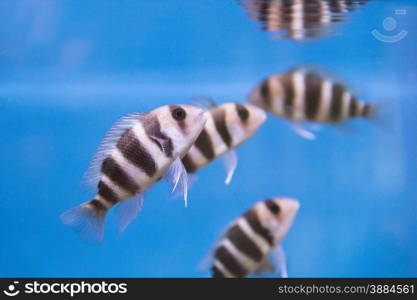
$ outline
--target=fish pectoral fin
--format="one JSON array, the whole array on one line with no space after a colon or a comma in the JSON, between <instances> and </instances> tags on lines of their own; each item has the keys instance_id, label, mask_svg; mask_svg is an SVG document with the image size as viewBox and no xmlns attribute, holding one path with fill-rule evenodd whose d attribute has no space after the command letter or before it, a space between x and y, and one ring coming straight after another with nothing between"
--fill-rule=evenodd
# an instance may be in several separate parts
<instances>
[{"instance_id":1,"label":"fish pectoral fin","mask_svg":"<svg viewBox=\"0 0 417 300\"><path fill-rule=\"evenodd\" d=\"M236 152L233 150L231 150L227 152L222 156L222 161L224 166L226 170L227 175L225 180L225 184L228 185L229 185L231 181L237 166L238 162L238 160Z\"/></svg>"},{"instance_id":2,"label":"fish pectoral fin","mask_svg":"<svg viewBox=\"0 0 417 300\"><path fill-rule=\"evenodd\" d=\"M117 216L119 228L119 233L122 233L126 228L136 217L142 208L144 199L144 194L138 194L138 195L120 202L117 206Z\"/></svg>"},{"instance_id":3,"label":"fish pectoral fin","mask_svg":"<svg viewBox=\"0 0 417 300\"><path fill-rule=\"evenodd\" d=\"M158 144L163 153L167 155L170 155L170 140L168 139L163 138L155 135L151 135L150 137L154 142Z\"/></svg>"},{"instance_id":4,"label":"fish pectoral fin","mask_svg":"<svg viewBox=\"0 0 417 300\"><path fill-rule=\"evenodd\" d=\"M271 264L268 258L269 257L265 257L261 262L259 266L255 271L254 274L257 276L261 276L265 274L266 273L274 273L274 268Z\"/></svg>"},{"instance_id":5,"label":"fish pectoral fin","mask_svg":"<svg viewBox=\"0 0 417 300\"><path fill-rule=\"evenodd\" d=\"M282 246L278 246L267 256L264 258L259 267L254 273L257 276L261 276L267 274L277 274L283 278L287 278L288 276L286 258L285 253Z\"/></svg>"},{"instance_id":6,"label":"fish pectoral fin","mask_svg":"<svg viewBox=\"0 0 417 300\"><path fill-rule=\"evenodd\" d=\"M312 124L300 122L291 122L291 128L293 129L295 133L304 138L308 140L315 140L317 135L313 132L321 129L320 125L316 124Z\"/></svg>"},{"instance_id":7,"label":"fish pectoral fin","mask_svg":"<svg viewBox=\"0 0 417 300\"><path fill-rule=\"evenodd\" d=\"M164 175L164 179L173 185L172 193L175 195L184 195L184 199L185 207L187 207L188 203L188 188L190 184L188 175L186 170L181 160L178 156L171 165Z\"/></svg>"}]
</instances>

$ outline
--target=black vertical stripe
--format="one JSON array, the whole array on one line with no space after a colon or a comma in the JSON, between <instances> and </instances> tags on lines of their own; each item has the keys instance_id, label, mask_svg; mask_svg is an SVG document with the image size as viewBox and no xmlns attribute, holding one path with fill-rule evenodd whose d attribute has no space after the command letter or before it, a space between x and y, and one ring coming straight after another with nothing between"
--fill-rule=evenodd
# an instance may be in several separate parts
<instances>
[{"instance_id":1,"label":"black vertical stripe","mask_svg":"<svg viewBox=\"0 0 417 300\"><path fill-rule=\"evenodd\" d=\"M268 109L272 107L272 97L269 83L269 79L267 79L260 85L259 90L260 88L260 95L265 108Z\"/></svg>"},{"instance_id":2,"label":"black vertical stripe","mask_svg":"<svg viewBox=\"0 0 417 300\"><path fill-rule=\"evenodd\" d=\"M116 194L107 184L100 180L98 184L98 194L102 197L108 202L112 204L116 204L119 200L118 196Z\"/></svg>"},{"instance_id":3,"label":"black vertical stripe","mask_svg":"<svg viewBox=\"0 0 417 300\"><path fill-rule=\"evenodd\" d=\"M352 97L350 102L349 111L349 115L353 117L356 116L357 116L358 104L357 99L354 97Z\"/></svg>"},{"instance_id":4,"label":"black vertical stripe","mask_svg":"<svg viewBox=\"0 0 417 300\"><path fill-rule=\"evenodd\" d=\"M210 161L214 159L215 157L214 149L212 143L211 139L209 135L205 129L204 128L196 140L194 145L198 148L201 153Z\"/></svg>"},{"instance_id":5,"label":"black vertical stripe","mask_svg":"<svg viewBox=\"0 0 417 300\"><path fill-rule=\"evenodd\" d=\"M89 204L98 212L103 212L107 210L107 208L99 201L101 200L95 199L94 199L89 202Z\"/></svg>"},{"instance_id":6,"label":"black vertical stripe","mask_svg":"<svg viewBox=\"0 0 417 300\"><path fill-rule=\"evenodd\" d=\"M293 80L293 72L289 72L289 73L281 77L283 89L284 91L284 108L283 106L284 115L289 118L293 116L295 95Z\"/></svg>"},{"instance_id":7,"label":"black vertical stripe","mask_svg":"<svg viewBox=\"0 0 417 300\"><path fill-rule=\"evenodd\" d=\"M321 93L321 84L322 80L316 75L312 73L305 74L305 93L304 97L305 101L305 115L308 120L315 120L317 116L318 110L319 112Z\"/></svg>"},{"instance_id":8,"label":"black vertical stripe","mask_svg":"<svg viewBox=\"0 0 417 300\"><path fill-rule=\"evenodd\" d=\"M251 238L241 229L239 225L234 225L227 232L226 236L234 246L246 255L256 262L260 262L263 258L263 254L261 250Z\"/></svg>"},{"instance_id":9,"label":"black vertical stripe","mask_svg":"<svg viewBox=\"0 0 417 300\"><path fill-rule=\"evenodd\" d=\"M226 112L224 108L222 107L215 107L210 111L212 115L214 122L216 128L223 141L227 146L229 149L231 146L232 142L232 138L228 130L226 123Z\"/></svg>"},{"instance_id":10,"label":"black vertical stripe","mask_svg":"<svg viewBox=\"0 0 417 300\"><path fill-rule=\"evenodd\" d=\"M224 246L220 246L214 253L214 257L219 260L222 264L231 274L232 275L236 277L243 277L247 275L247 271L240 264L237 260Z\"/></svg>"},{"instance_id":11,"label":"black vertical stripe","mask_svg":"<svg viewBox=\"0 0 417 300\"><path fill-rule=\"evenodd\" d=\"M335 122L341 120L341 117L343 105L343 95L345 90L343 86L342 85L338 83L334 83L332 89L332 97L330 105L330 110L329 121L331 121Z\"/></svg>"},{"instance_id":12,"label":"black vertical stripe","mask_svg":"<svg viewBox=\"0 0 417 300\"><path fill-rule=\"evenodd\" d=\"M223 275L223 272L215 266L213 266L212 269L212 277L215 278L224 278L226 277L224 273Z\"/></svg>"},{"instance_id":13,"label":"black vertical stripe","mask_svg":"<svg viewBox=\"0 0 417 300\"><path fill-rule=\"evenodd\" d=\"M258 216L255 211L251 209L244 214L244 217L252 229L252 230L258 234L263 238L272 246L273 246L274 242L273 237L269 230L268 230L264 227L263 227L258 218Z\"/></svg>"},{"instance_id":14,"label":"black vertical stripe","mask_svg":"<svg viewBox=\"0 0 417 300\"><path fill-rule=\"evenodd\" d=\"M240 120L244 123L246 123L248 121L250 113L248 109L243 105L239 103L235 103L235 106L237 114L238 115Z\"/></svg>"},{"instance_id":15,"label":"black vertical stripe","mask_svg":"<svg viewBox=\"0 0 417 300\"><path fill-rule=\"evenodd\" d=\"M132 194L139 192L140 188L138 184L132 179L112 157L109 157L104 160L102 165L101 172L111 179L115 183L124 189Z\"/></svg>"},{"instance_id":16,"label":"black vertical stripe","mask_svg":"<svg viewBox=\"0 0 417 300\"><path fill-rule=\"evenodd\" d=\"M182 158L182 162L188 174L189 173L195 173L197 171L197 167L193 161L189 154L187 154Z\"/></svg>"},{"instance_id":17,"label":"black vertical stripe","mask_svg":"<svg viewBox=\"0 0 417 300\"><path fill-rule=\"evenodd\" d=\"M123 134L117 144L117 148L119 149L126 159L127 159L131 162L136 166L144 171L147 175L151 177L156 173L157 169L156 163L153 158L135 135L131 129L129 129Z\"/></svg>"},{"instance_id":18,"label":"black vertical stripe","mask_svg":"<svg viewBox=\"0 0 417 300\"><path fill-rule=\"evenodd\" d=\"M155 117L150 117L143 121L143 123L144 129L146 133L150 140L158 146L162 152L164 152L167 157L172 157L173 149L173 144L171 138L166 135L167 134L162 133L159 120Z\"/></svg>"}]
</instances>

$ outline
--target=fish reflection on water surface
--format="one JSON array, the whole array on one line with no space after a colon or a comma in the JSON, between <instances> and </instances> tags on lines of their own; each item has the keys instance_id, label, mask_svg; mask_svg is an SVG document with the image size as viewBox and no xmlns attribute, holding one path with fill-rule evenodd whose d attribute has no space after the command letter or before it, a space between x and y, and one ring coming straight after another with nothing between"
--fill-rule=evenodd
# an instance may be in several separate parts
<instances>
[{"instance_id":1,"label":"fish reflection on water surface","mask_svg":"<svg viewBox=\"0 0 417 300\"><path fill-rule=\"evenodd\" d=\"M314 133L307 131L307 126L318 128L318 124L338 124L354 118L358 118L369 119L376 122L380 117L380 111L376 110L374 103L366 103L358 99L347 86L343 82L327 72L318 68L310 67L307 66L294 68L285 73L276 74L269 76L253 89L248 96L250 103L262 108L276 116L289 120L292 124L294 130L302 136L308 139L314 139ZM303 125L308 125L303 128Z\"/></svg>"},{"instance_id":2,"label":"fish reflection on water surface","mask_svg":"<svg viewBox=\"0 0 417 300\"><path fill-rule=\"evenodd\" d=\"M275 32L284 31L283 35L277 35L276 38L288 38L296 40L302 40L315 38L332 33L328 27L331 23L340 22L346 20L346 14L353 11L361 5L366 5L369 1L365 0L358 1L340 0L247 0L242 2L247 10L249 17L261 23L262 25L261 29L266 31Z\"/></svg>"}]
</instances>

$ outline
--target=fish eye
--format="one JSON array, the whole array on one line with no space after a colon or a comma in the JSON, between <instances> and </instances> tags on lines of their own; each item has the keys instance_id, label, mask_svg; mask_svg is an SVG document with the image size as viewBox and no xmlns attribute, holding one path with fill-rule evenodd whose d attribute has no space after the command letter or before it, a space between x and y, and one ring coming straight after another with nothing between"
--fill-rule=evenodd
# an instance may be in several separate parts
<instances>
[{"instance_id":1,"label":"fish eye","mask_svg":"<svg viewBox=\"0 0 417 300\"><path fill-rule=\"evenodd\" d=\"M184 109L180 107L179 107L177 108L176 108L171 112L172 116L175 120L180 121L184 120L186 116L186 113Z\"/></svg>"},{"instance_id":2,"label":"fish eye","mask_svg":"<svg viewBox=\"0 0 417 300\"><path fill-rule=\"evenodd\" d=\"M280 208L273 200L266 200L265 203L268 208L271 212L272 213L275 215L279 214Z\"/></svg>"}]
</instances>

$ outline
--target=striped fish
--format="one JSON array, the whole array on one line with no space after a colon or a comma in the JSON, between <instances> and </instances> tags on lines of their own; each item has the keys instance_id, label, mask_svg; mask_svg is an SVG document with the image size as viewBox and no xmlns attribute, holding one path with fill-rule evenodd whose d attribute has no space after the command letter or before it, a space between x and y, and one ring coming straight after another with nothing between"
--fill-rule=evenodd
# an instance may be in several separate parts
<instances>
[{"instance_id":1,"label":"striped fish","mask_svg":"<svg viewBox=\"0 0 417 300\"><path fill-rule=\"evenodd\" d=\"M265 120L266 116L264 111L250 104L230 103L226 103L217 106L213 105L209 112L207 121L201 133L188 153L182 159L184 165L188 173L194 173L205 166L218 157L222 156L227 170L226 184L229 184L237 165L237 157L234 150L253 135Z\"/></svg>"},{"instance_id":2,"label":"striped fish","mask_svg":"<svg viewBox=\"0 0 417 300\"><path fill-rule=\"evenodd\" d=\"M291 226L299 207L299 202L293 199L287 198L275 198L257 202L253 207L232 223L218 242L214 250L212 262L212 277L245 277L249 275L260 275L268 271L278 272L283 277L287 277L285 258L284 253L280 244Z\"/></svg>"},{"instance_id":3,"label":"striped fish","mask_svg":"<svg viewBox=\"0 0 417 300\"><path fill-rule=\"evenodd\" d=\"M349 90L345 85L322 72L311 68L297 68L291 70L284 74L273 75L267 78L252 91L248 96L250 103L254 104L277 116L300 122L313 122L333 124L357 117L366 118L373 118L374 106L370 103L365 103L357 99Z\"/></svg>"},{"instance_id":4,"label":"striped fish","mask_svg":"<svg viewBox=\"0 0 417 300\"><path fill-rule=\"evenodd\" d=\"M93 199L65 212L61 216L63 222L74 227L85 238L95 241L101 240L103 236L103 223L107 211L115 205L119 203L119 227L121 231L134 219L142 206L144 192L163 176L174 184L174 189L181 187L183 191L185 201L187 201L187 174L181 162L181 158L185 155L200 133L207 119L207 115L202 109L187 105L168 105L160 107L145 114L137 113L122 118L112 127L104 139L97 152L87 173L86 177L96 184L98 191Z\"/></svg>"},{"instance_id":5,"label":"striped fish","mask_svg":"<svg viewBox=\"0 0 417 300\"><path fill-rule=\"evenodd\" d=\"M314 38L328 34L329 30L326 25L337 22L345 21L345 15L353 10L360 5L368 4L366 0L357 1L347 0L246 0L244 5L248 11L249 16L262 24L262 30L275 32L278 31L284 31L285 35L277 37L289 38L295 40L302 40Z\"/></svg>"}]
</instances>

